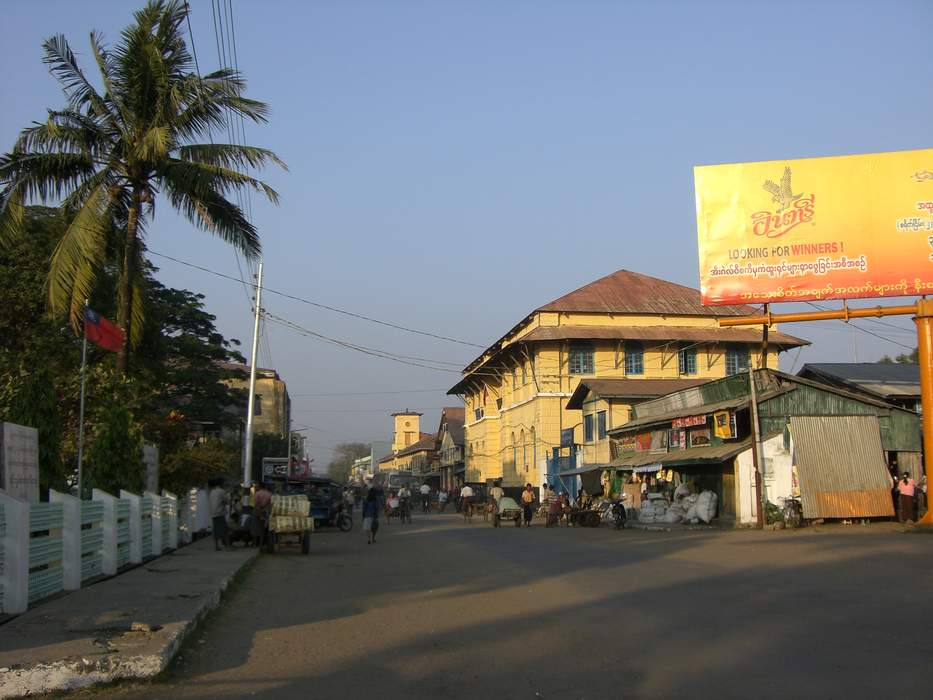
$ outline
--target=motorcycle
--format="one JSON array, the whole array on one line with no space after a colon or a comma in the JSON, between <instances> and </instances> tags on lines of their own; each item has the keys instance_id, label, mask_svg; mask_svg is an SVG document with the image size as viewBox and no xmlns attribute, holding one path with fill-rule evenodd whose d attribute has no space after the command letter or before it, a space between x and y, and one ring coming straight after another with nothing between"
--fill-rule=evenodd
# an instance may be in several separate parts
<instances>
[{"instance_id":1,"label":"motorcycle","mask_svg":"<svg viewBox=\"0 0 933 700\"><path fill-rule=\"evenodd\" d=\"M353 522L343 503L339 503L335 508L327 524L330 526L338 528L341 532L349 532L352 528Z\"/></svg>"},{"instance_id":2,"label":"motorcycle","mask_svg":"<svg viewBox=\"0 0 933 700\"><path fill-rule=\"evenodd\" d=\"M610 508L613 524L616 530L619 530L624 528L627 516L625 506L623 500L614 501Z\"/></svg>"}]
</instances>

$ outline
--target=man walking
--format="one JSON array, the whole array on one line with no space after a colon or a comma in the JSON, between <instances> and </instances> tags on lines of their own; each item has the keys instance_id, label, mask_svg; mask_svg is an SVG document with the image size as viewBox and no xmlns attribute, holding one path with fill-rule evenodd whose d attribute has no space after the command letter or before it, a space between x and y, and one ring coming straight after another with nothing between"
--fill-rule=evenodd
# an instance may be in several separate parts
<instances>
[{"instance_id":1,"label":"man walking","mask_svg":"<svg viewBox=\"0 0 933 700\"><path fill-rule=\"evenodd\" d=\"M523 513L523 519L526 527L530 527L533 514L533 507L535 500L535 495L531 483L527 483L525 488L522 493L521 498L521 502Z\"/></svg>"},{"instance_id":2,"label":"man walking","mask_svg":"<svg viewBox=\"0 0 933 700\"><path fill-rule=\"evenodd\" d=\"M215 547L215 551L220 551L228 547L227 527L226 516L226 510L229 500L228 496L222 485L223 483L222 479L213 479L208 483L211 488L209 495L209 506L212 518L212 528Z\"/></svg>"}]
</instances>

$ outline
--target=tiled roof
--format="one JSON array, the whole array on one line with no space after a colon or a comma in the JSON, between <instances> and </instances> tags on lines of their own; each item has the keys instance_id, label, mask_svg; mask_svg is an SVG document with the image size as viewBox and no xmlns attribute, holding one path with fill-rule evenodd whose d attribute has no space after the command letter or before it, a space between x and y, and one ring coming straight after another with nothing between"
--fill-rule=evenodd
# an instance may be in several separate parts
<instances>
[{"instance_id":1,"label":"tiled roof","mask_svg":"<svg viewBox=\"0 0 933 700\"><path fill-rule=\"evenodd\" d=\"M536 311L582 312L634 314L657 314L703 316L741 316L756 313L754 308L746 306L702 306L699 290L625 269L620 269L539 307Z\"/></svg>"},{"instance_id":2,"label":"tiled roof","mask_svg":"<svg viewBox=\"0 0 933 700\"><path fill-rule=\"evenodd\" d=\"M522 341L532 341L578 339L651 340L680 340L696 342L743 343L762 343L762 332L760 328L718 327L714 326L706 328L670 326L600 326L578 325L576 326L540 326L522 337ZM785 347L796 347L809 344L809 342L779 331L770 331L769 336L769 343Z\"/></svg>"}]
</instances>

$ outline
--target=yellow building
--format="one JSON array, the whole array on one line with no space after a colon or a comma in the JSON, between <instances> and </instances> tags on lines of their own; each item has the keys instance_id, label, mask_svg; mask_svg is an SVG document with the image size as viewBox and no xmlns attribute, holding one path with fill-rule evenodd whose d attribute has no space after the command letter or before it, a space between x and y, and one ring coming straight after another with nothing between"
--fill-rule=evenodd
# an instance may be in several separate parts
<instances>
[{"instance_id":1,"label":"yellow building","mask_svg":"<svg viewBox=\"0 0 933 700\"><path fill-rule=\"evenodd\" d=\"M475 483L501 478L505 486L517 486L529 482L540 486L546 474L546 460L560 444L561 430L572 429L574 444L583 445L583 455L592 463L609 457L606 431L629 420L628 408L646 395L644 386L632 386L632 401L614 394L611 402L588 390L576 409L565 406L583 379L670 380L670 389L652 387L660 395L685 387L685 383L724 377L760 361L761 331L753 328L719 328L717 318L755 313L754 308L736 306L702 307L698 290L626 270L619 270L532 311L465 368L461 379L448 393L461 396L465 404L465 481ZM772 329L767 354L767 367L777 368L779 352L806 342Z\"/></svg>"},{"instance_id":2,"label":"yellow building","mask_svg":"<svg viewBox=\"0 0 933 700\"><path fill-rule=\"evenodd\" d=\"M394 429L392 445L392 452L377 461L377 471L404 470L411 471L415 474L427 474L433 470L433 461L437 451L435 434L420 432L420 421L421 413L407 410L390 414L394 419Z\"/></svg>"}]
</instances>

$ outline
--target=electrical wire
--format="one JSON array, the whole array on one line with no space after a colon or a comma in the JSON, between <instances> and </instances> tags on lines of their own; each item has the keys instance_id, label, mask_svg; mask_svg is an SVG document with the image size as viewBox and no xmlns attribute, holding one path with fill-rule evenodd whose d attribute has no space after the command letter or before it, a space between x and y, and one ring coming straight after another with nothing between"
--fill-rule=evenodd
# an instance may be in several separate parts
<instances>
[{"instance_id":1,"label":"electrical wire","mask_svg":"<svg viewBox=\"0 0 933 700\"><path fill-rule=\"evenodd\" d=\"M328 305L264 286L264 292L333 312L402 331L472 347L485 348L486 346L430 332L415 329L332 306ZM148 252L161 258L229 280L239 282L235 277L168 255L154 251L150 249Z\"/></svg>"},{"instance_id":2,"label":"electrical wire","mask_svg":"<svg viewBox=\"0 0 933 700\"><path fill-rule=\"evenodd\" d=\"M435 389L420 389L389 391L361 392L335 392L313 393L291 394L291 398L316 397L353 396L393 395L400 394L445 392L448 388L439 388Z\"/></svg>"},{"instance_id":3,"label":"electrical wire","mask_svg":"<svg viewBox=\"0 0 933 700\"><path fill-rule=\"evenodd\" d=\"M913 351L916 347L907 345L881 335L857 325L850 321L849 320L848 325L855 329L877 338L909 350ZM812 302L805 302L809 305L819 310L824 311L831 310L824 307L822 307Z\"/></svg>"}]
</instances>

